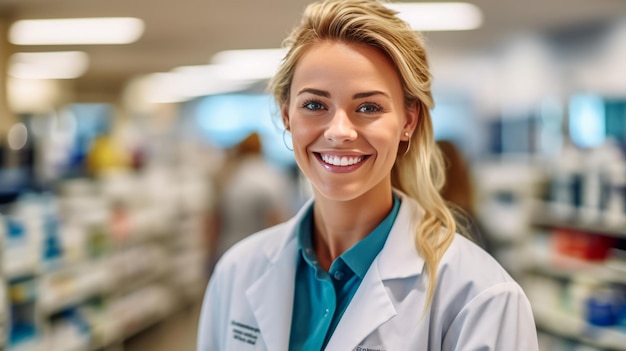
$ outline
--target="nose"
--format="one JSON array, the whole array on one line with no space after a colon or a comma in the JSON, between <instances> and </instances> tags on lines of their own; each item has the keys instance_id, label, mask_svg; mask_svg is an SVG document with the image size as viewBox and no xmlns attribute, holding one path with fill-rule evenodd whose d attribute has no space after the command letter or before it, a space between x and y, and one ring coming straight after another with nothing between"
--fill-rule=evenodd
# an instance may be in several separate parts
<instances>
[{"instance_id":1,"label":"nose","mask_svg":"<svg viewBox=\"0 0 626 351\"><path fill-rule=\"evenodd\" d=\"M343 142L352 141L357 138L357 132L354 125L351 120L348 114L341 110L337 110L334 114L330 120L326 129L324 133L324 137L331 141L338 142Z\"/></svg>"}]
</instances>

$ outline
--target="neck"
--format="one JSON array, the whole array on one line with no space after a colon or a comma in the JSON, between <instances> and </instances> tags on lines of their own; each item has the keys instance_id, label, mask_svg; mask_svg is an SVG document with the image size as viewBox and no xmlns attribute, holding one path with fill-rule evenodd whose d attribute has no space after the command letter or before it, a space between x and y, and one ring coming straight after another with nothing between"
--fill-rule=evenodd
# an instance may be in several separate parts
<instances>
[{"instance_id":1,"label":"neck","mask_svg":"<svg viewBox=\"0 0 626 351\"><path fill-rule=\"evenodd\" d=\"M391 192L385 194L365 194L358 198L347 201L333 201L317 195L314 206L314 222L313 243L316 254L321 267L328 271L331 264L335 259L373 231L392 209L393 203Z\"/></svg>"}]
</instances>

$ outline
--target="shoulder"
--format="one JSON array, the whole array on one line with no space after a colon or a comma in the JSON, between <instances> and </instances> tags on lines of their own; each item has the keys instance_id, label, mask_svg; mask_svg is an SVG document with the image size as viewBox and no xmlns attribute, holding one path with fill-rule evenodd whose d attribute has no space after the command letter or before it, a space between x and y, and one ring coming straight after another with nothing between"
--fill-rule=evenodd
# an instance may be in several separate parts
<instances>
[{"instance_id":1,"label":"shoulder","mask_svg":"<svg viewBox=\"0 0 626 351\"><path fill-rule=\"evenodd\" d=\"M228 328L233 313L246 316L251 312L245 308L247 299L246 293L256 280L269 270L274 257L285 251L284 244L289 243L290 222L286 222L251 235L233 246L223 254L212 273L205 294L200 320L198 338L198 350L211 350L226 349Z\"/></svg>"},{"instance_id":2,"label":"shoulder","mask_svg":"<svg viewBox=\"0 0 626 351\"><path fill-rule=\"evenodd\" d=\"M446 348L455 348L459 345L463 345L463 350L474 350L488 345L488 350L537 350L537 339L532 309L523 289L494 258L481 248L466 238L457 234L441 262L436 295L437 302L433 301L442 311L442 322L445 337L443 343Z\"/></svg>"},{"instance_id":3,"label":"shoulder","mask_svg":"<svg viewBox=\"0 0 626 351\"><path fill-rule=\"evenodd\" d=\"M478 288L486 288L495 284L507 282L515 282L509 274L489 253L475 243L460 234L456 234L451 244L446 252L443 256L440 263L439 273L444 280L449 276L457 281L471 281L472 285Z\"/></svg>"},{"instance_id":4,"label":"shoulder","mask_svg":"<svg viewBox=\"0 0 626 351\"><path fill-rule=\"evenodd\" d=\"M495 299L509 299L513 296L522 300L526 300L525 294L519 285L503 267L486 251L470 240L456 233L453 241L441 260L438 271L436 299L447 309L448 316L452 318L471 305Z\"/></svg>"},{"instance_id":5,"label":"shoulder","mask_svg":"<svg viewBox=\"0 0 626 351\"><path fill-rule=\"evenodd\" d=\"M250 235L234 245L223 254L216 266L216 272L223 270L231 270L243 266L256 266L263 263L267 264L272 260L291 238L293 230L293 219L271 227Z\"/></svg>"},{"instance_id":6,"label":"shoulder","mask_svg":"<svg viewBox=\"0 0 626 351\"><path fill-rule=\"evenodd\" d=\"M234 245L223 254L217 263L211 275L206 293L205 298L219 304L224 308L232 301L237 301L245 299L245 292L260 277L273 267L274 258L286 252L285 246L290 242L290 222L286 222L250 235Z\"/></svg>"}]
</instances>

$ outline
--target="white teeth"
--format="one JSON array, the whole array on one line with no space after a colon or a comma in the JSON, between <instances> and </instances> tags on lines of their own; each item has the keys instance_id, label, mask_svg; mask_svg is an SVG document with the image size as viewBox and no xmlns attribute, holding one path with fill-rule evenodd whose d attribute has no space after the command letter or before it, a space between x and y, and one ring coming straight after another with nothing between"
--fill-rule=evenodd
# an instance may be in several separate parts
<instances>
[{"instance_id":1,"label":"white teeth","mask_svg":"<svg viewBox=\"0 0 626 351\"><path fill-rule=\"evenodd\" d=\"M329 164L336 166L348 166L353 165L362 161L363 157L362 156L352 157L343 157L321 154L323 161Z\"/></svg>"}]
</instances>

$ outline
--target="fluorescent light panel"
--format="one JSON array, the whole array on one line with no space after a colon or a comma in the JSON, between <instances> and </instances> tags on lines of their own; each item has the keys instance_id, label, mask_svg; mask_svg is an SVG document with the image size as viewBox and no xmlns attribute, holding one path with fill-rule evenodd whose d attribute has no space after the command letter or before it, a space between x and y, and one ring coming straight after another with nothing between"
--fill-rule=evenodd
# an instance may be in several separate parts
<instances>
[{"instance_id":1,"label":"fluorescent light panel","mask_svg":"<svg viewBox=\"0 0 626 351\"><path fill-rule=\"evenodd\" d=\"M147 100L151 102L178 102L188 100L195 97L240 91L248 88L257 81L270 78L274 75L280 62L286 53L285 49L255 49L251 50L232 50L222 51L214 55L211 59L211 64L203 65L178 67L167 73L158 73L148 76L145 81L147 85Z\"/></svg>"},{"instance_id":2,"label":"fluorescent light panel","mask_svg":"<svg viewBox=\"0 0 626 351\"><path fill-rule=\"evenodd\" d=\"M249 87L252 82L248 81L235 81L221 80L216 72L217 67L208 65L203 66L185 66L179 67L169 72L155 73L149 75L144 78L146 100L153 103L169 103L186 101L196 97L224 93L240 91Z\"/></svg>"},{"instance_id":3,"label":"fluorescent light panel","mask_svg":"<svg viewBox=\"0 0 626 351\"><path fill-rule=\"evenodd\" d=\"M243 63L259 62L257 61L266 62L280 62L286 53L286 49L274 48L272 49L257 49L235 50L227 50L216 53L211 59L211 63L218 64Z\"/></svg>"},{"instance_id":4,"label":"fluorescent light panel","mask_svg":"<svg viewBox=\"0 0 626 351\"><path fill-rule=\"evenodd\" d=\"M461 2L443 2L435 3L421 2L419 3L395 3L387 4L387 7L398 12L398 16L409 24L411 28L417 31L446 31L469 30L478 28L482 25L483 19L481 10L473 4Z\"/></svg>"},{"instance_id":5,"label":"fluorescent light panel","mask_svg":"<svg viewBox=\"0 0 626 351\"><path fill-rule=\"evenodd\" d=\"M21 20L14 23L9 30L9 42L18 45L59 45L82 44L126 44L134 42L140 38L144 30L143 21L137 18L121 17L117 18L84 18L60 19Z\"/></svg>"},{"instance_id":6,"label":"fluorescent light panel","mask_svg":"<svg viewBox=\"0 0 626 351\"><path fill-rule=\"evenodd\" d=\"M261 80L271 78L276 72L280 64L286 53L286 49L252 49L248 50L228 50L219 52L211 58L211 63L217 67L219 76L225 80Z\"/></svg>"},{"instance_id":7,"label":"fluorescent light panel","mask_svg":"<svg viewBox=\"0 0 626 351\"><path fill-rule=\"evenodd\" d=\"M14 53L9 60L9 65L8 74L13 77L23 79L70 79L79 77L84 74L88 67L89 59L86 53L79 51L63 51L59 52Z\"/></svg>"}]
</instances>

